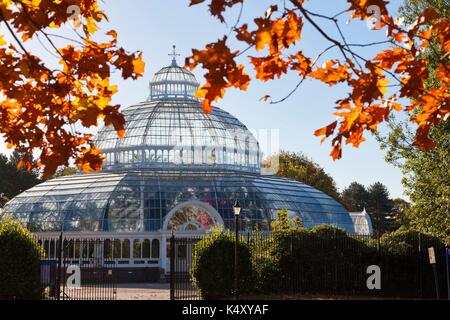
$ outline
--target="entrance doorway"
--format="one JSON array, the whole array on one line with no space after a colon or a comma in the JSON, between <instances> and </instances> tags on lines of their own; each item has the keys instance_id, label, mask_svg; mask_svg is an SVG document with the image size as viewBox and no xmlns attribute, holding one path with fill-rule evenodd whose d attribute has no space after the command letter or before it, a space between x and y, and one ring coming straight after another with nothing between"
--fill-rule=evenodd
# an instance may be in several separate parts
<instances>
[{"instance_id":1,"label":"entrance doorway","mask_svg":"<svg viewBox=\"0 0 450 320\"><path fill-rule=\"evenodd\" d=\"M219 214L212 206L207 203L196 200L192 200L183 203L173 208L166 217L162 228L168 233L166 234L174 235L178 238L201 238L205 233L210 232L213 227L219 227L224 225L222 217ZM185 243L179 242L174 248L174 253L176 256L180 266L184 266L178 271L183 272L188 272L192 263L193 242ZM167 240L166 273L170 272L170 245L168 237Z\"/></svg>"}]
</instances>

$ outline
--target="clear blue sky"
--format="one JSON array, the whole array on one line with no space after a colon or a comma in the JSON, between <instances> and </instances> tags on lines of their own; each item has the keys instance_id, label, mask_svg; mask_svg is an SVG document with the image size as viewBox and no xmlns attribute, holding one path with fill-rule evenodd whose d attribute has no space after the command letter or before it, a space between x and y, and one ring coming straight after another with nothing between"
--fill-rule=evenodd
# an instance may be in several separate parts
<instances>
[{"instance_id":1,"label":"clear blue sky","mask_svg":"<svg viewBox=\"0 0 450 320\"><path fill-rule=\"evenodd\" d=\"M320 139L313 135L314 130L326 125L336 118L332 115L336 100L346 96L348 89L344 85L331 88L316 81L306 81L293 96L282 104L270 105L258 100L266 94L271 94L273 98L281 98L291 90L298 81L298 77L293 74L269 84L254 81L246 92L230 90L217 105L236 116L248 127L254 129L280 129L281 149L304 152L326 170L335 179L340 191L354 180L366 185L379 181L385 184L393 197L404 197L401 182L401 172L384 161L384 155L374 138L366 134L367 141L357 149L347 145L344 149L342 160L334 161L329 157L330 147L329 141L320 145ZM177 50L182 56L178 59L181 64L193 48L203 48L206 43L216 40L229 30L227 26L210 16L205 5L188 7L189 0L134 0L130 1L108 1L102 5L110 19L109 24L101 24L101 31L116 29L119 34L119 44L130 50L143 50L146 69L144 77L135 81L123 81L115 74L114 81L120 86L114 102L119 103L124 107L145 100L148 94L148 82L156 71L170 63L169 53L173 44L177 44ZM370 31L364 22L345 23L349 16L343 15L342 26L349 42L360 43L384 40L385 31ZM313 56L329 45L320 35L309 27L305 26L303 38L297 48ZM309 0L307 4L310 10L327 14L340 12L349 5L343 0ZM250 17L262 14L273 0L247 0L244 8L242 20L248 22ZM227 15L229 25L233 25L238 11L234 11ZM389 6L394 12L401 3L401 0L393 0ZM203 70L199 68L193 71L201 83ZM370 57L376 52L365 49L358 52ZM325 28L331 35L336 35L331 26L324 24ZM333 51L329 57L338 56L339 52ZM4 145L0 145L0 151L5 152ZM244 58L240 63L247 64ZM382 50L382 46L373 49ZM33 49L35 45L28 45Z\"/></svg>"}]
</instances>

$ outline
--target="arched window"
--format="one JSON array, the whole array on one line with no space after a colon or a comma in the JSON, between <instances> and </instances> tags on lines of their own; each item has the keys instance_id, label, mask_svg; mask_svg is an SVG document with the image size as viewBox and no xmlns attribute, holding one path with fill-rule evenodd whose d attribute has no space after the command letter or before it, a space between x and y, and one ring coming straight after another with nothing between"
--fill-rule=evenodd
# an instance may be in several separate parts
<instances>
[{"instance_id":1,"label":"arched window","mask_svg":"<svg viewBox=\"0 0 450 320\"><path fill-rule=\"evenodd\" d=\"M151 257L156 259L160 257L160 243L158 239L153 239L152 242Z\"/></svg>"},{"instance_id":2,"label":"arched window","mask_svg":"<svg viewBox=\"0 0 450 320\"><path fill-rule=\"evenodd\" d=\"M45 256L47 259L50 258L49 252L50 250L49 251L50 246L50 242L49 240L45 240L44 242L44 246Z\"/></svg>"},{"instance_id":3,"label":"arched window","mask_svg":"<svg viewBox=\"0 0 450 320\"><path fill-rule=\"evenodd\" d=\"M64 242L64 258L72 259L73 257L73 240L69 240L65 239Z\"/></svg>"},{"instance_id":4,"label":"arched window","mask_svg":"<svg viewBox=\"0 0 450 320\"><path fill-rule=\"evenodd\" d=\"M119 239L115 239L113 243L113 258L118 259L122 258L121 257L121 241Z\"/></svg>"},{"instance_id":5,"label":"arched window","mask_svg":"<svg viewBox=\"0 0 450 320\"><path fill-rule=\"evenodd\" d=\"M151 149L153 150L150 150L150 161L155 161L155 150Z\"/></svg>"},{"instance_id":6,"label":"arched window","mask_svg":"<svg viewBox=\"0 0 450 320\"><path fill-rule=\"evenodd\" d=\"M130 240L128 239L124 239L122 243L122 258L130 258Z\"/></svg>"},{"instance_id":7,"label":"arched window","mask_svg":"<svg viewBox=\"0 0 450 320\"><path fill-rule=\"evenodd\" d=\"M150 258L150 252L151 248L150 245L150 241L149 239L145 239L143 242L142 247L142 258Z\"/></svg>"},{"instance_id":8,"label":"arched window","mask_svg":"<svg viewBox=\"0 0 450 320\"><path fill-rule=\"evenodd\" d=\"M187 230L191 231L196 230L210 230L214 226L219 225L219 221L216 220L218 215L213 215L209 213L207 209L195 205L187 204L176 210L171 216L167 223L167 230Z\"/></svg>"},{"instance_id":9,"label":"arched window","mask_svg":"<svg viewBox=\"0 0 450 320\"><path fill-rule=\"evenodd\" d=\"M88 240L88 258L92 258L94 257L95 245L95 240L91 239L92 240Z\"/></svg>"},{"instance_id":10,"label":"arched window","mask_svg":"<svg viewBox=\"0 0 450 320\"><path fill-rule=\"evenodd\" d=\"M133 242L133 258L141 258L141 241L139 239L135 239Z\"/></svg>"},{"instance_id":11,"label":"arched window","mask_svg":"<svg viewBox=\"0 0 450 320\"><path fill-rule=\"evenodd\" d=\"M84 240L83 242L82 240L82 258L88 258L89 249L88 244L89 246L88 240Z\"/></svg>"},{"instance_id":12,"label":"arched window","mask_svg":"<svg viewBox=\"0 0 450 320\"><path fill-rule=\"evenodd\" d=\"M162 160L162 150L158 149L160 150L157 150L156 157L156 162L161 162Z\"/></svg>"},{"instance_id":13,"label":"arched window","mask_svg":"<svg viewBox=\"0 0 450 320\"><path fill-rule=\"evenodd\" d=\"M52 259L56 258L55 257L55 240L51 239L53 240L50 240L50 244L49 257Z\"/></svg>"},{"instance_id":14,"label":"arched window","mask_svg":"<svg viewBox=\"0 0 450 320\"><path fill-rule=\"evenodd\" d=\"M110 239L106 239L105 238L103 247L104 257L106 259L111 259L112 257L112 243Z\"/></svg>"}]
</instances>

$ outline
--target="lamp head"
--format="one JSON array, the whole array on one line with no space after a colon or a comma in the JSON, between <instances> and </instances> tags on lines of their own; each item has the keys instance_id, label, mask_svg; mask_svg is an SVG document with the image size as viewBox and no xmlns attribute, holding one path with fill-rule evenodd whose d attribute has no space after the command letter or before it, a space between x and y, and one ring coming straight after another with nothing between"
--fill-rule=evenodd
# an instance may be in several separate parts
<instances>
[{"instance_id":1,"label":"lamp head","mask_svg":"<svg viewBox=\"0 0 450 320\"><path fill-rule=\"evenodd\" d=\"M234 212L235 216L239 216L240 214L241 209L239 201L236 200L233 207Z\"/></svg>"}]
</instances>

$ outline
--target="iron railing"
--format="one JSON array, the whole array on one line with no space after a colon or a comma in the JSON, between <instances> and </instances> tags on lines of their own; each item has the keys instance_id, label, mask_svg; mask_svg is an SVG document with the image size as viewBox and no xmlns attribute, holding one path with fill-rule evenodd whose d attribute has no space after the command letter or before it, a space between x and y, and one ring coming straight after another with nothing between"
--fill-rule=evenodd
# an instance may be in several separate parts
<instances>
[{"instance_id":1,"label":"iron railing","mask_svg":"<svg viewBox=\"0 0 450 320\"><path fill-rule=\"evenodd\" d=\"M264 271L275 275L275 281L270 281L262 285L255 278L254 287L242 289L248 297L271 294L317 294L382 298L395 298L434 299L436 291L433 272L428 260L427 249L433 245L435 249L439 272L439 291L447 292L446 284L447 280L445 248L438 240L421 239L420 235L404 239L405 245L398 253L391 245L376 238L354 235L342 238L339 234L332 234L327 237L303 237L294 233L276 242L273 233L250 232L239 236L239 241L247 243L252 257L252 271L256 273L258 268L264 264L266 268L274 267L270 259L280 259L276 269ZM172 236L170 240L170 263L171 299L202 299L190 275L190 270L195 249L201 238L178 237ZM368 289L367 280L370 275L367 268L372 265L378 266L381 271L381 289ZM230 256L230 265L234 259ZM283 252L280 258L279 252Z\"/></svg>"},{"instance_id":2,"label":"iron railing","mask_svg":"<svg viewBox=\"0 0 450 320\"><path fill-rule=\"evenodd\" d=\"M73 239L64 238L62 235L58 238L38 238L37 240L44 250L44 258L41 262L40 274L41 284L44 290L43 298L49 300L115 300L117 295L116 276L116 265L114 261L109 261L104 258L103 250L104 246L104 240L100 239L76 239L75 243ZM44 246L51 241L54 243L54 247ZM54 250L54 255L47 251Z\"/></svg>"}]
</instances>

